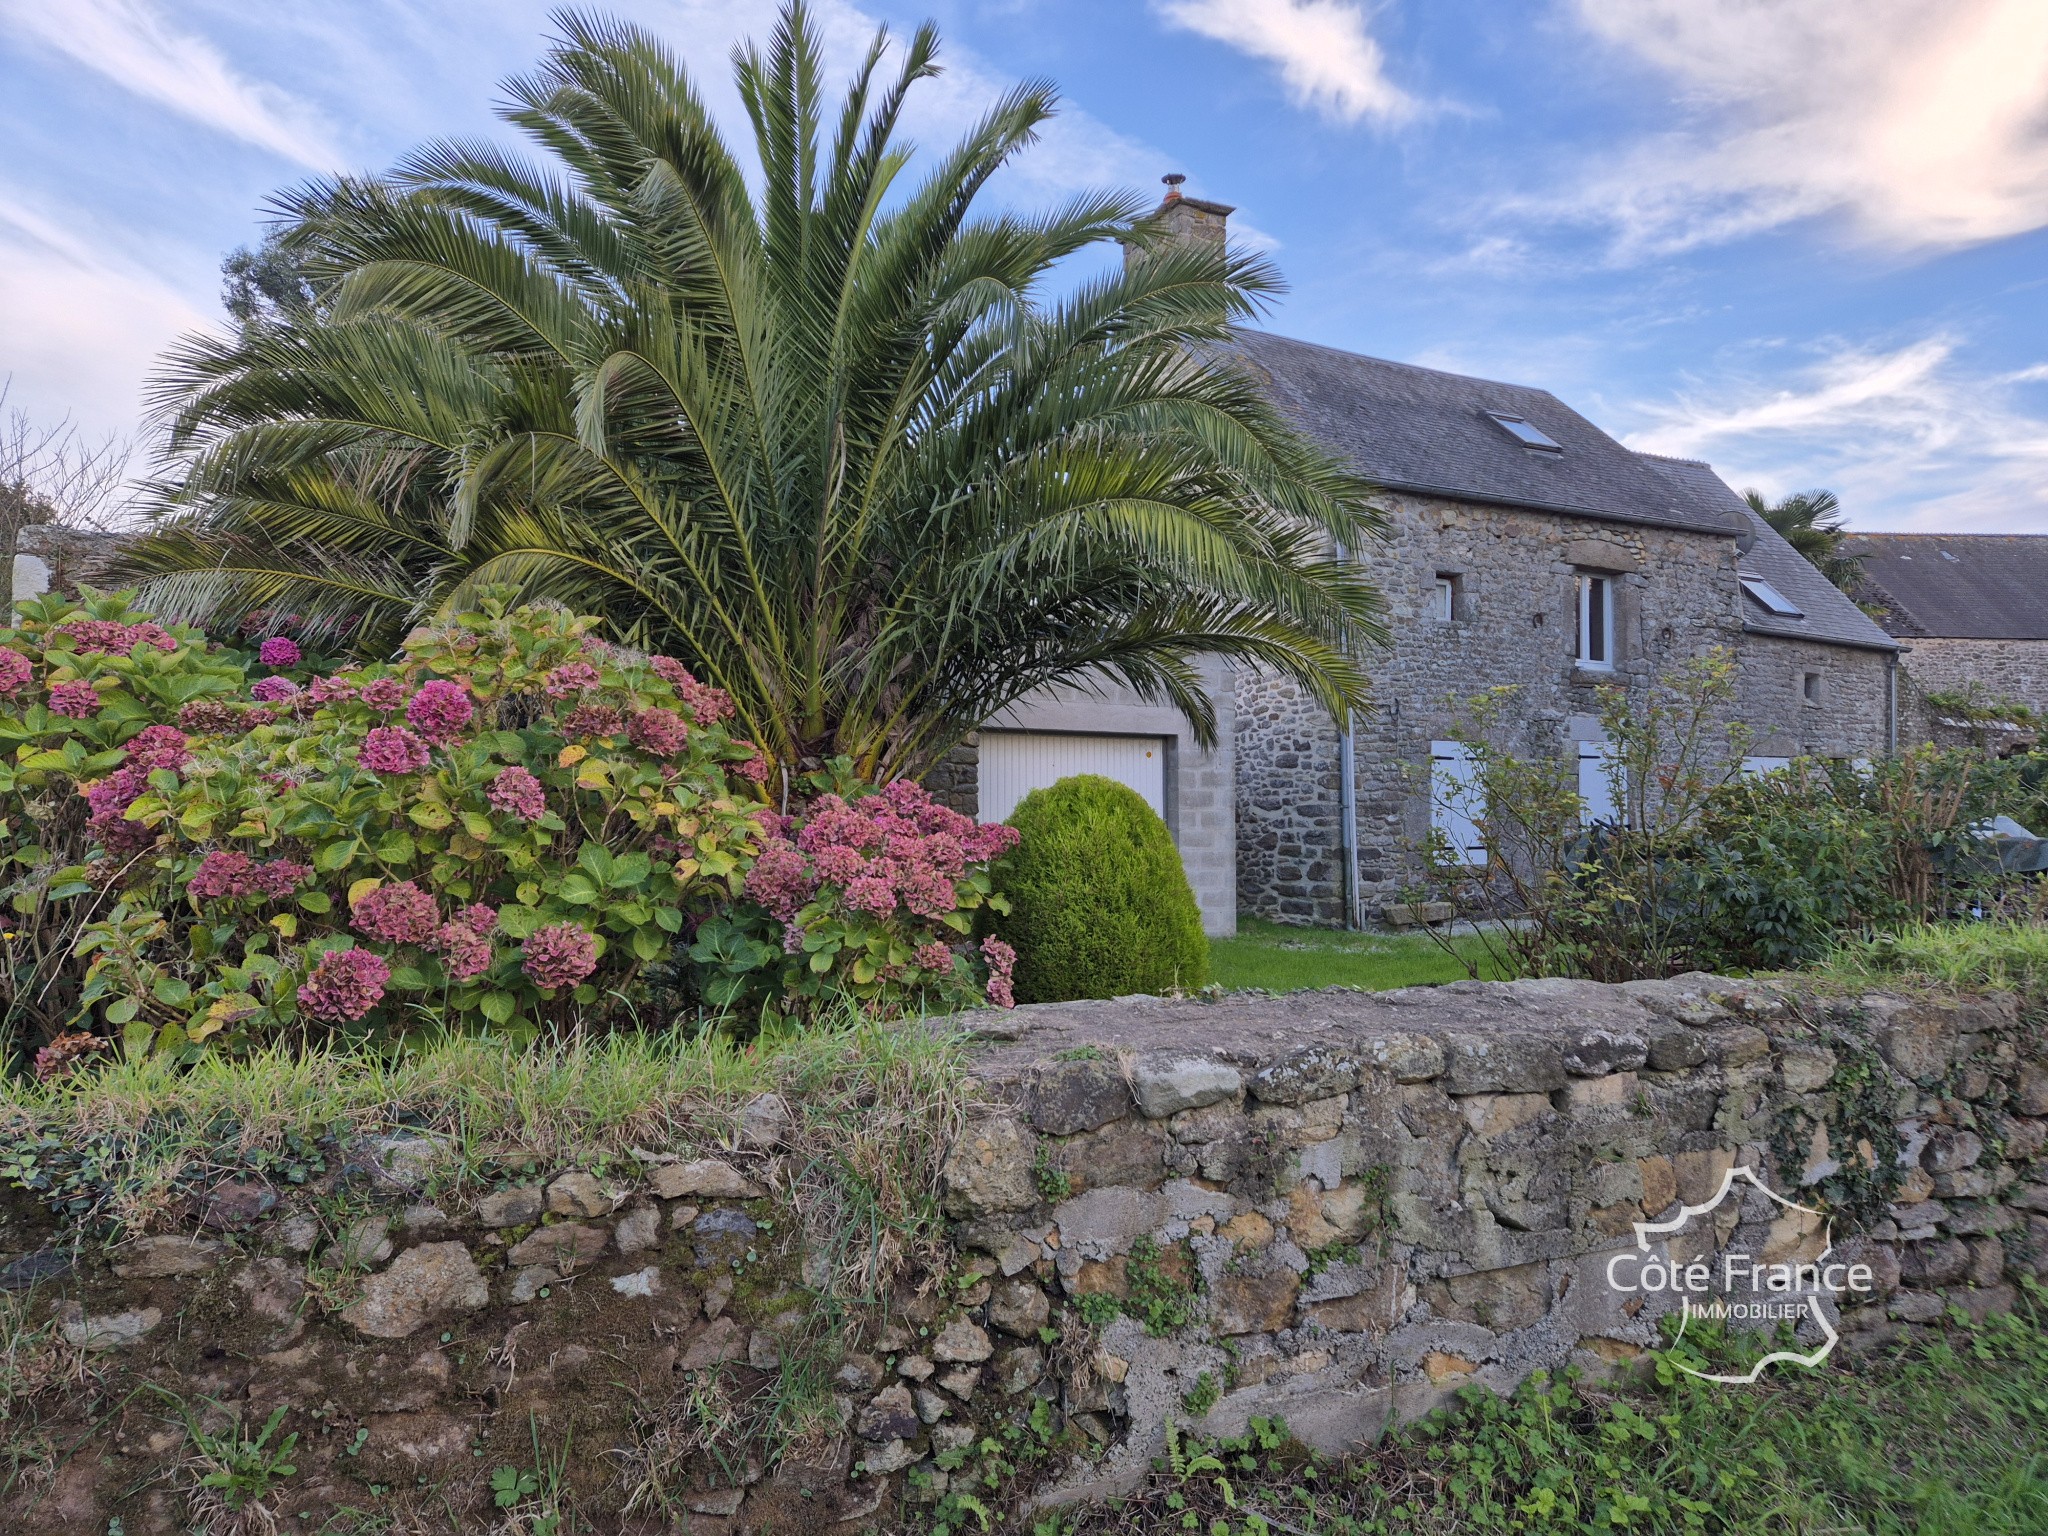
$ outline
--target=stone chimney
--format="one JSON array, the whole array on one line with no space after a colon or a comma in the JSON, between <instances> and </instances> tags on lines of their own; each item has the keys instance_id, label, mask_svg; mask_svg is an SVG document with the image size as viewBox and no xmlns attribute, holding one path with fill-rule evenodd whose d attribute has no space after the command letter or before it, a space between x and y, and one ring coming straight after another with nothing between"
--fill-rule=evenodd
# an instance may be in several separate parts
<instances>
[{"instance_id":1,"label":"stone chimney","mask_svg":"<svg viewBox=\"0 0 2048 1536\"><path fill-rule=\"evenodd\" d=\"M1235 210L1233 206L1181 195L1180 186L1187 179L1183 173L1171 173L1162 178L1167 187L1165 198L1150 217L1160 234L1155 249L1186 244L1220 251L1226 240L1228 215ZM1141 247L1126 241L1124 248L1126 266L1141 256Z\"/></svg>"}]
</instances>

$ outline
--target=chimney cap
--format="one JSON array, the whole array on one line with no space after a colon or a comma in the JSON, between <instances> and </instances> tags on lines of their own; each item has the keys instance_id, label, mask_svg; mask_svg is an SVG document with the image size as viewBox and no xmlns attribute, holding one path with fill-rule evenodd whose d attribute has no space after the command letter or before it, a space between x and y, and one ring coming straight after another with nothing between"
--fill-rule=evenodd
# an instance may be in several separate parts
<instances>
[{"instance_id":1,"label":"chimney cap","mask_svg":"<svg viewBox=\"0 0 2048 1536\"><path fill-rule=\"evenodd\" d=\"M1175 200L1181 197L1180 187L1188 179L1184 173L1174 172L1164 175L1161 179L1168 189L1165 195L1167 201Z\"/></svg>"}]
</instances>

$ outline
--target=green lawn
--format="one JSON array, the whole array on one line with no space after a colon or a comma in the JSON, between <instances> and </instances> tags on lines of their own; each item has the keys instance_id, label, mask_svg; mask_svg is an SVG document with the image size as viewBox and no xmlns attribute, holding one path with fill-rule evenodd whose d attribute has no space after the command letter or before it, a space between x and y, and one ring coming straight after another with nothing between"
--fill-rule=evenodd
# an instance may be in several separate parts
<instances>
[{"instance_id":1,"label":"green lawn","mask_svg":"<svg viewBox=\"0 0 2048 1536\"><path fill-rule=\"evenodd\" d=\"M1340 930L1296 927L1255 919L1242 919L1237 937L1211 941L1212 980L1227 989L1259 989L1282 992L1339 985L1377 990L1466 979L1468 971L1430 939L1418 934L1353 933ZM1482 945L1473 938L1454 940L1460 950L1481 966L1481 976L1492 976Z\"/></svg>"}]
</instances>

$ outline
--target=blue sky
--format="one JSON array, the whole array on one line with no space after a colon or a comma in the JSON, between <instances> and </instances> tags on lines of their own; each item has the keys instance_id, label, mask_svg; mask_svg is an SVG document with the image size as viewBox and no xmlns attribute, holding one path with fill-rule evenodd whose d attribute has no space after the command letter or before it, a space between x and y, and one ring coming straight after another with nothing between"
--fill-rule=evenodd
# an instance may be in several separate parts
<instances>
[{"instance_id":1,"label":"blue sky","mask_svg":"<svg viewBox=\"0 0 2048 1536\"><path fill-rule=\"evenodd\" d=\"M1271 327L1330 345L1546 387L1636 447L1709 459L1737 486L1837 489L1858 527L2048 533L2048 4L2041 0L1431 0L816 0L830 36L851 52L877 23L940 22L949 70L919 108L920 141L945 142L1001 87L1024 75L1057 80L1067 109L998 195L1029 204L1084 184L1153 187L1164 170L1186 171L1189 192L1236 204L1235 229L1268 249L1292 283ZM0 0L0 376L13 375L8 405L103 433L139 431L141 385L158 350L183 328L219 323L218 260L256 234L271 191L324 170L380 168L424 137L495 133L496 81L535 60L550 28L541 0ZM663 33L727 108L730 44L767 27L773 0L624 0L605 8Z\"/></svg>"}]
</instances>

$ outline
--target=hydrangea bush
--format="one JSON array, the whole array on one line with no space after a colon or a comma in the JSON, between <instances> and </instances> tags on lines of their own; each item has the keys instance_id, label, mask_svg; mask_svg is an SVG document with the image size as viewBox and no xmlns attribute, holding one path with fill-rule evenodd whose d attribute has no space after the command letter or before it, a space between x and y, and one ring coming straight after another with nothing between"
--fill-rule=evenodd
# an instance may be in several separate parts
<instances>
[{"instance_id":1,"label":"hydrangea bush","mask_svg":"<svg viewBox=\"0 0 2048 1536\"><path fill-rule=\"evenodd\" d=\"M598 640L595 620L488 599L480 610L410 637L398 662L318 675L289 638L265 637L250 654L211 650L198 632L158 627L116 598L89 596L83 608L46 598L0 638L0 737L14 746L0 778L6 830L47 824L59 834L15 850L14 909L65 910L71 993L41 1021L40 1040L82 1031L140 1050L191 1053L334 1032L391 1036L434 1026L530 1033L635 1020L654 991L752 1022L801 1018L846 991L883 1007L1007 1000L1008 955L971 943L975 910L995 900L986 865L1015 834L945 811L913 784L875 791L839 778L791 815L763 803L764 757L734 732L730 700L668 657L643 658Z\"/></svg>"},{"instance_id":2,"label":"hydrangea bush","mask_svg":"<svg viewBox=\"0 0 2048 1536\"><path fill-rule=\"evenodd\" d=\"M938 803L913 781L899 780L876 792L851 782L844 762L806 782L813 793L797 815L764 814L758 852L742 883L747 902L700 927L689 955L703 973L702 992L711 1003L777 1011L814 1005L826 995L848 992L872 1002L907 990L951 996L979 982L991 1003L1010 1007L1013 952L997 938L966 945L981 910L1006 913L1009 906L994 888L989 866L1018 841L1014 828L975 821Z\"/></svg>"}]
</instances>

